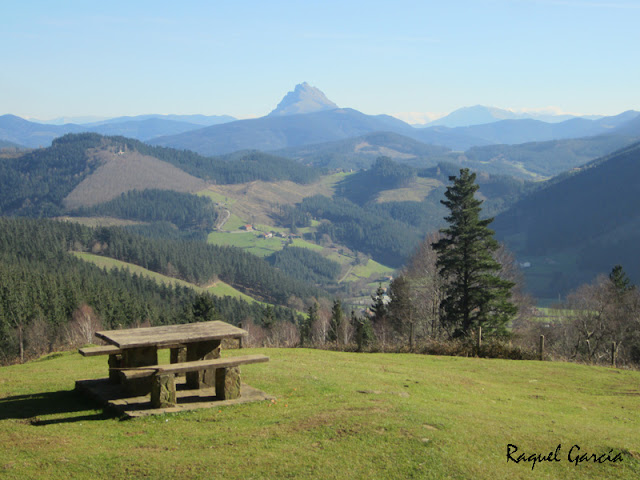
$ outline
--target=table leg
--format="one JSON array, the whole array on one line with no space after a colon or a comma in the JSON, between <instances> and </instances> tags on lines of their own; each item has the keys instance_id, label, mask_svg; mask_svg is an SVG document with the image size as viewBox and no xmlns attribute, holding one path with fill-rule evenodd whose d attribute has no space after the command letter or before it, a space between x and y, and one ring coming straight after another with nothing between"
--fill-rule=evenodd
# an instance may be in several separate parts
<instances>
[{"instance_id":1,"label":"table leg","mask_svg":"<svg viewBox=\"0 0 640 480\"><path fill-rule=\"evenodd\" d=\"M192 343L187 345L187 362L220 358L220 340L214 340L202 342ZM215 368L211 368L205 370L186 373L186 380L187 388L192 389L197 389L211 387L215 387Z\"/></svg>"},{"instance_id":2,"label":"table leg","mask_svg":"<svg viewBox=\"0 0 640 480\"><path fill-rule=\"evenodd\" d=\"M122 362L124 368L132 368L153 365L157 365L158 363L157 347L153 346L151 347L143 347L126 349L122 351Z\"/></svg>"},{"instance_id":3,"label":"table leg","mask_svg":"<svg viewBox=\"0 0 640 480\"><path fill-rule=\"evenodd\" d=\"M158 363L157 347L143 347L127 349L123 350L122 355L122 368L133 368L159 364ZM153 375L142 375L128 378L124 371L121 376L121 380L127 392L133 396L140 396L148 394L151 390Z\"/></svg>"}]
</instances>

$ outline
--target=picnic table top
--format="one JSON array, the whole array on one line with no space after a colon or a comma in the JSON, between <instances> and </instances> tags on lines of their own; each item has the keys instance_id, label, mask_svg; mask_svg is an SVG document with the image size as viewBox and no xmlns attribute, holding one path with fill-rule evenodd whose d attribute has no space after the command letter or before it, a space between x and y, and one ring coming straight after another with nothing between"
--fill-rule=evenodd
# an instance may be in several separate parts
<instances>
[{"instance_id":1,"label":"picnic table top","mask_svg":"<svg viewBox=\"0 0 640 480\"><path fill-rule=\"evenodd\" d=\"M221 340L225 338L238 338L248 335L247 331L221 321L208 322L152 327L95 332L95 336L104 340L120 348L127 348L176 345L213 340Z\"/></svg>"}]
</instances>

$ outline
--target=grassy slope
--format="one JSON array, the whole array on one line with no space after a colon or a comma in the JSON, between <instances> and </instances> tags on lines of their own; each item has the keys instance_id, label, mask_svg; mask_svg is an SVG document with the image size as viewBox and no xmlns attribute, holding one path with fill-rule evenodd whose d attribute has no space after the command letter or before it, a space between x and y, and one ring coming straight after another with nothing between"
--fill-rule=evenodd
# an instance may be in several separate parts
<instances>
[{"instance_id":1,"label":"grassy slope","mask_svg":"<svg viewBox=\"0 0 640 480\"><path fill-rule=\"evenodd\" d=\"M637 478L640 474L640 413L637 408L640 373L563 363L512 361L424 356L407 354L357 354L295 349L259 349L245 353L263 352L271 357L271 362L243 368L245 381L277 397L277 403L265 402L121 422L104 416L92 404L72 393L75 378L97 378L106 374L106 361L103 357L84 358L74 353L56 354L28 364L0 368L0 476L7 479L158 478L324 478L433 478L488 479ZM535 465L506 463L506 447L510 443L527 452L547 453L562 444L561 462ZM569 449L575 443L588 452L624 451L623 463L574 465L565 459Z\"/></svg>"},{"instance_id":2,"label":"grassy slope","mask_svg":"<svg viewBox=\"0 0 640 480\"><path fill-rule=\"evenodd\" d=\"M242 248L258 256L264 257L282 249L286 241L280 238L261 239L256 236L261 232L278 231L286 232L289 230L272 226L273 220L269 217L273 212L272 205L283 204L293 204L299 202L305 197L320 194L332 196L337 183L350 174L339 173L325 176L312 185L298 185L291 182L254 182L238 185L216 185L198 193L210 197L214 201L225 205L231 211L231 218L224 224L223 231L210 232L207 242L218 245L229 245ZM353 282L367 278L371 275L390 275L394 270L371 260L365 265L350 267L353 258L328 249L325 252L327 257L343 265L343 274L348 273L344 280ZM321 252L323 247L301 239L294 239L293 246L308 248ZM257 231L251 232L236 232L240 227L252 221ZM423 190L421 194L426 194L433 186L431 180L420 179ZM389 191L388 193L394 199L400 198L405 200L403 191ZM299 228L299 234L306 233L314 228Z\"/></svg>"},{"instance_id":3,"label":"grassy slope","mask_svg":"<svg viewBox=\"0 0 640 480\"><path fill-rule=\"evenodd\" d=\"M101 268L106 268L110 269L119 268L126 268L132 273L150 278L159 283L178 285L192 288L200 292L206 291L217 296L229 296L242 299L248 302L255 302L256 300L249 296L237 290L231 286L219 280L213 285L205 289L182 280L170 277L151 271L139 266L102 256L86 253L82 253L74 252L76 256L86 261L93 263Z\"/></svg>"}]
</instances>

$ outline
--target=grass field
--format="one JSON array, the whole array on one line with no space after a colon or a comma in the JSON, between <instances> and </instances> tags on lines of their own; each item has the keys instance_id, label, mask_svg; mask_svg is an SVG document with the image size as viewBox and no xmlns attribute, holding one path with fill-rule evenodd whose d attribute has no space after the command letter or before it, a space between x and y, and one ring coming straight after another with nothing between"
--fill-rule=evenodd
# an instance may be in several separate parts
<instances>
[{"instance_id":1,"label":"grass field","mask_svg":"<svg viewBox=\"0 0 640 480\"><path fill-rule=\"evenodd\" d=\"M145 222L121 219L110 217L71 217L66 216L62 217L57 217L56 220L76 223L93 228L98 227L112 227L114 226L119 227L144 224Z\"/></svg>"},{"instance_id":2,"label":"grass field","mask_svg":"<svg viewBox=\"0 0 640 480\"><path fill-rule=\"evenodd\" d=\"M434 188L442 186L442 182L438 180L429 178L417 178L414 183L409 187L382 191L376 198L377 203L391 202L412 201L420 202L424 200L431 192Z\"/></svg>"},{"instance_id":3,"label":"grass field","mask_svg":"<svg viewBox=\"0 0 640 480\"><path fill-rule=\"evenodd\" d=\"M245 250L259 257L265 257L283 248L284 239L276 237L266 239L258 237L258 233L254 232L233 233L221 232L213 232L208 235L207 243L226 246L234 246Z\"/></svg>"},{"instance_id":4,"label":"grass field","mask_svg":"<svg viewBox=\"0 0 640 480\"><path fill-rule=\"evenodd\" d=\"M277 397L277 402L262 402L124 421L106 416L89 401L73 393L74 379L102 377L106 374L106 358L84 358L74 352L55 354L27 364L0 368L0 477L4 479L123 479L127 478L234 479L278 479L282 478L361 479L528 479L609 478L637 479L640 475L640 372L558 363L427 356L408 354L363 354L301 349L247 349L242 352L268 354L270 363L244 367L243 375L246 382ZM516 463L506 461L507 444L517 445L519 452L548 454L562 444L558 462ZM572 445L579 445L582 452L621 454L622 461L599 464L587 461L574 466L566 457Z\"/></svg>"},{"instance_id":5,"label":"grass field","mask_svg":"<svg viewBox=\"0 0 640 480\"><path fill-rule=\"evenodd\" d=\"M159 283L185 286L200 292L206 291L214 295L222 297L229 296L242 299L248 302L256 302L257 300L237 290L228 284L219 280L213 285L206 288L200 287L182 280L170 277L151 271L139 266L102 256L86 253L74 252L74 255L84 260L92 263L102 268L112 269L117 268L124 268L135 274L144 276L152 279Z\"/></svg>"}]
</instances>

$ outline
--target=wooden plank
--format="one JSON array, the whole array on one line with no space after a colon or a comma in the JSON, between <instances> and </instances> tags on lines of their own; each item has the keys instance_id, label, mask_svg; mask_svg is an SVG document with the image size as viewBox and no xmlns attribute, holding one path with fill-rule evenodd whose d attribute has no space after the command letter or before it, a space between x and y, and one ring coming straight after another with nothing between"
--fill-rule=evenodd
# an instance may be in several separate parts
<instances>
[{"instance_id":1,"label":"wooden plank","mask_svg":"<svg viewBox=\"0 0 640 480\"><path fill-rule=\"evenodd\" d=\"M118 354L122 352L121 348L111 345L103 346L81 348L78 350L80 354L87 357L91 356L106 355Z\"/></svg>"},{"instance_id":2,"label":"wooden plank","mask_svg":"<svg viewBox=\"0 0 640 480\"><path fill-rule=\"evenodd\" d=\"M157 366L157 373L182 373L199 370L207 368L225 368L247 364L268 362L270 358L264 355L257 354L255 355L249 355L214 359L180 363L168 365L161 365Z\"/></svg>"},{"instance_id":3,"label":"wooden plank","mask_svg":"<svg viewBox=\"0 0 640 480\"><path fill-rule=\"evenodd\" d=\"M115 346L122 348L130 348L148 346L166 347L171 345L213 340L221 340L225 338L239 338L248 335L247 331L221 321L220 321L142 328L96 332L96 337L100 338Z\"/></svg>"}]
</instances>

